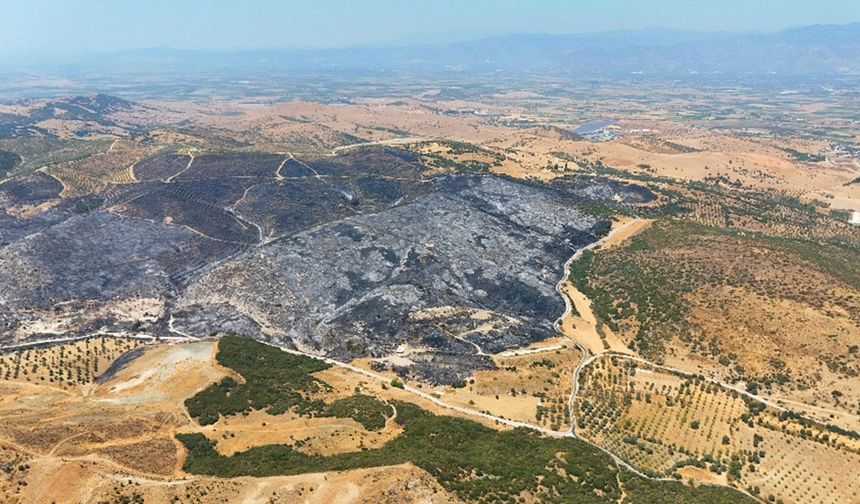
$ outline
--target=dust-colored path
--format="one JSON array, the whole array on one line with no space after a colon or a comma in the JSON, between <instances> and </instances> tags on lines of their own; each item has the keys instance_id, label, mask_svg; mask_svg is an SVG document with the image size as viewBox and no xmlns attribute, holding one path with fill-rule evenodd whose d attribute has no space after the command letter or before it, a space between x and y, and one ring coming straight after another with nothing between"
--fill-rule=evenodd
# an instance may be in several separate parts
<instances>
[{"instance_id":1,"label":"dust-colored path","mask_svg":"<svg viewBox=\"0 0 860 504\"><path fill-rule=\"evenodd\" d=\"M403 390L441 407L467 415L481 418L512 427L522 427L534 430L553 437L565 437L570 434L565 431L556 431L525 422L516 421L482 412L474 409L457 406L446 403L426 392L408 385L403 385ZM330 358L265 342L263 342L289 353L314 358L335 366L341 367L369 378L386 383L391 381L390 377Z\"/></svg>"},{"instance_id":2,"label":"dust-colored path","mask_svg":"<svg viewBox=\"0 0 860 504\"><path fill-rule=\"evenodd\" d=\"M496 357L514 357L538 354L548 352L552 352L566 348L565 344L553 344L555 345L543 346L538 346L530 348L524 348L503 351L494 355Z\"/></svg>"},{"instance_id":3,"label":"dust-colored path","mask_svg":"<svg viewBox=\"0 0 860 504\"><path fill-rule=\"evenodd\" d=\"M168 183L173 182L174 179L185 172L190 169L192 165L195 158L194 154L196 149L191 148L188 152L189 160L185 167L181 170L173 175L163 180L164 182Z\"/></svg>"},{"instance_id":4,"label":"dust-colored path","mask_svg":"<svg viewBox=\"0 0 860 504\"><path fill-rule=\"evenodd\" d=\"M389 146L406 145L419 142L434 140L431 138L410 137L406 138L395 138L391 139L368 142L338 146L331 150L333 155L343 151L373 146Z\"/></svg>"}]
</instances>

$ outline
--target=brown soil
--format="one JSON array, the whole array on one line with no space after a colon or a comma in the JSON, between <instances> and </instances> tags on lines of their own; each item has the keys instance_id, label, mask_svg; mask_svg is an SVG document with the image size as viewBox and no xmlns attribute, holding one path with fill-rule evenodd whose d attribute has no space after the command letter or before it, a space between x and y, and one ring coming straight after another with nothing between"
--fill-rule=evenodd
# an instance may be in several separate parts
<instances>
[{"instance_id":1,"label":"brown soil","mask_svg":"<svg viewBox=\"0 0 860 504\"><path fill-rule=\"evenodd\" d=\"M352 419L324 418L300 418L290 414L274 416L259 412L227 418L203 429L187 417L182 401L230 372L214 364L215 341L147 346L144 353L104 382L94 385L67 387L23 381L0 381L0 457L15 464L13 470L0 474L0 502L21 503L68 503L109 501L120 496L142 496L146 502L167 503L177 496L205 503L234 502L320 503L337 502L411 502L434 503L457 502L428 473L408 464L392 467L286 477L221 479L193 476L181 472L184 451L174 437L176 432L201 431L218 441L219 450L226 454L264 444L303 441L302 450L309 454L329 455L379 446L400 434L402 429L392 421L379 432L368 431ZM331 397L344 397L353 393L356 386L402 400L413 400L414 395L362 379L338 367L320 373L336 387ZM32 352L32 358L58 354L57 346ZM76 355L79 342L63 345L63 355ZM424 400L422 406L434 409L432 403ZM435 407L438 414L452 411Z\"/></svg>"}]
</instances>

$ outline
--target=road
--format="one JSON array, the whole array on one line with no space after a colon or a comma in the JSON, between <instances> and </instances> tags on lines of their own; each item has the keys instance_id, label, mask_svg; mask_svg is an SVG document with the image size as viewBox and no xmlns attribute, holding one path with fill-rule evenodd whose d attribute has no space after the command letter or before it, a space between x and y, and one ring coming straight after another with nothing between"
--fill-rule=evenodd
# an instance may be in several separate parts
<instances>
[{"instance_id":1,"label":"road","mask_svg":"<svg viewBox=\"0 0 860 504\"><path fill-rule=\"evenodd\" d=\"M403 390L428 401L438 406L470 416L478 417L498 423L517 428L518 427L526 428L540 432L546 435L559 438L570 436L568 431L557 431L541 427L537 425L496 416L473 409L448 404L433 395L411 386L404 384ZM340 367L380 382L390 383L392 379L390 377L330 358L270 343L264 342L268 345L278 348L288 353L310 357L327 363L331 365Z\"/></svg>"},{"instance_id":2,"label":"road","mask_svg":"<svg viewBox=\"0 0 860 504\"><path fill-rule=\"evenodd\" d=\"M529 349L520 349L508 350L495 354L496 357L513 357L537 354L551 352L566 348L565 344L558 344L549 346Z\"/></svg>"},{"instance_id":3,"label":"road","mask_svg":"<svg viewBox=\"0 0 860 504\"><path fill-rule=\"evenodd\" d=\"M685 376L697 376L696 374L667 366L659 365L637 356L611 352L591 353L577 341L571 340L583 354L583 359L576 367L572 380L572 389L569 399L569 409L570 429L565 431L552 430L533 424L501 417L470 408L449 404L434 395L406 384L401 388L406 392L448 410L515 428L526 428L554 438L574 438L587 443L607 454L617 466L622 467L639 476L653 480L673 480L669 478L657 478L649 477L605 448L577 435L574 403L579 390L579 377L583 370L598 358L611 357L630 360L650 367ZM565 302L565 311L554 323L556 330L561 333L561 322L571 315L573 307L569 298L563 293L562 288L569 275L571 265L587 250L593 250L630 226L637 225L640 219L634 219L608 232L606 236L575 251L564 265L562 277L556 285L556 290ZM3 349L13 350L49 344L65 343L97 336L125 337L150 340L175 341L191 341L199 339L175 330L172 318L168 324L168 329L180 336L157 338L149 334L95 333L83 336L59 338L9 346ZM391 377L323 356L304 351L264 342L285 352L313 358L383 383L391 383ZM705 380L782 411L787 409L777 403L752 394L732 385L705 376ZM562 349L565 345L555 345L541 348L512 350L498 354L502 356L525 355ZM342 148L354 148L368 145L393 144L393 140L346 146ZM318 178L323 178L314 169L290 155L286 159L292 159L306 167ZM394 139L404 143L419 141L418 139ZM186 170L194 160L192 153Z\"/></svg>"},{"instance_id":4,"label":"road","mask_svg":"<svg viewBox=\"0 0 860 504\"><path fill-rule=\"evenodd\" d=\"M155 341L177 342L182 341L196 340L196 338L189 336L180 336L176 337L170 336L162 336L160 337L143 333L105 332L98 332L79 336L48 339L11 345L5 345L0 347L0 351L4 352L29 348L40 346L66 343L83 340L96 337L112 337L136 339Z\"/></svg>"},{"instance_id":5,"label":"road","mask_svg":"<svg viewBox=\"0 0 860 504\"><path fill-rule=\"evenodd\" d=\"M564 335L562 328L563 321L570 316L573 308L571 301L563 291L563 286L568 280L570 272L570 266L581 257L584 252L598 247L614 236L627 228L638 224L642 219L633 219L613 229L604 237L577 250L564 264L562 277L556 285L556 290L563 300L565 304L565 312L554 322L554 327L559 334ZM578 392L579 384L578 376L582 368L589 359L591 355L590 351L577 341L573 340L577 348L583 355L583 359L574 372L571 394L569 398L568 405L570 426L570 433L575 436L575 424L574 401L575 397Z\"/></svg>"},{"instance_id":6,"label":"road","mask_svg":"<svg viewBox=\"0 0 860 504\"><path fill-rule=\"evenodd\" d=\"M383 145L395 146L396 145L405 145L425 141L432 141L432 138L416 137L407 137L403 138L397 138L375 141L339 146L331 150L333 155L343 151L372 146Z\"/></svg>"},{"instance_id":7,"label":"road","mask_svg":"<svg viewBox=\"0 0 860 504\"><path fill-rule=\"evenodd\" d=\"M627 354L604 352L597 354L592 354L580 344L576 343L577 347L583 352L584 357L574 372L571 394L569 400L569 413L571 429L571 434L576 435L576 427L574 407L575 399L579 391L579 377L583 369L600 357L613 357L631 360L654 368L689 377L698 375L676 368L657 364L640 357ZM632 226L638 225L642 220L637 218L613 229L604 237L576 251L573 255L565 264L563 277L556 286L556 290L562 297L565 303L565 312L555 323L555 328L561 333L561 324L570 314L573 306L567 296L563 293L562 288L568 277L571 264L580 258L585 251L599 247L614 236ZM785 407L775 402L750 393L734 385L725 383L710 377L704 377L707 381L738 393L744 396L762 403L781 411L787 411Z\"/></svg>"}]
</instances>

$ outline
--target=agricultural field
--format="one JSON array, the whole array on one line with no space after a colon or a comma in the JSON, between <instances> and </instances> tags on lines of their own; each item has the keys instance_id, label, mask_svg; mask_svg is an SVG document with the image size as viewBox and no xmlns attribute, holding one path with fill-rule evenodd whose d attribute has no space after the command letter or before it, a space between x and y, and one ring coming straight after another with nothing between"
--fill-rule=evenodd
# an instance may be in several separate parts
<instances>
[{"instance_id":1,"label":"agricultural field","mask_svg":"<svg viewBox=\"0 0 860 504\"><path fill-rule=\"evenodd\" d=\"M226 456L218 449L220 442L200 433L179 433L177 437L189 451L183 468L190 473L235 477L245 475L267 476L336 470L340 471L365 467L411 463L428 471L447 490L468 501L487 502L533 499L549 502L601 502L604 498L637 497L621 484L622 469L614 467L606 455L575 440L546 438L524 429L499 432L471 421L433 414L410 402L390 401L394 420L404 432L381 446L324 456L310 456L301 450L305 443L263 445ZM264 408L270 413L282 414L288 410L313 418L327 416L343 399L328 404L313 396L329 387L313 375L326 369L325 364L305 356L289 354L249 340L226 337L219 343L218 362L241 373L245 381L243 385L222 381L186 401L192 416L198 416L200 404L215 405L219 415ZM687 502L711 502L715 498L741 502L747 497L713 487L696 488L673 482L663 482L657 492L665 498L681 499ZM343 409L344 413L367 427L368 411L379 411L372 396L353 396L350 407ZM214 417L211 413L201 417L206 424ZM643 492L641 503L650 501L651 496ZM623 474L637 485L636 477ZM275 378L277 386L266 385Z\"/></svg>"},{"instance_id":2,"label":"agricultural field","mask_svg":"<svg viewBox=\"0 0 860 504\"><path fill-rule=\"evenodd\" d=\"M133 167L137 162L156 153L160 147L149 145L145 145L132 141L122 141L116 140L105 151L94 153L83 158L53 164L46 167L45 172L60 181L63 186L62 196L68 198L77 197L99 192L110 185L135 183Z\"/></svg>"},{"instance_id":3,"label":"agricultural field","mask_svg":"<svg viewBox=\"0 0 860 504\"><path fill-rule=\"evenodd\" d=\"M438 170L460 172L488 172L495 167L501 166L506 157L498 152L475 145L462 142L436 140L415 143L409 146L410 150L419 154L423 162L429 166Z\"/></svg>"},{"instance_id":4,"label":"agricultural field","mask_svg":"<svg viewBox=\"0 0 860 504\"><path fill-rule=\"evenodd\" d=\"M143 182L157 181L159 180L166 181L176 176L188 168L189 164L193 162L193 156L178 153L174 154L157 155L137 162L132 168L134 179Z\"/></svg>"},{"instance_id":5,"label":"agricultural field","mask_svg":"<svg viewBox=\"0 0 860 504\"><path fill-rule=\"evenodd\" d=\"M510 355L500 354L493 357L496 369L478 371L460 387L446 387L439 395L446 403L471 408L497 416L539 425L554 431L565 431L570 429L568 408L574 370L581 360L581 353L572 345L560 343L550 345L545 342L541 345L548 348L544 350L537 346L535 353L528 353L528 348L522 351L527 353Z\"/></svg>"},{"instance_id":6,"label":"agricultural field","mask_svg":"<svg viewBox=\"0 0 860 504\"><path fill-rule=\"evenodd\" d=\"M110 139L98 139L82 140L34 138L21 137L17 138L0 138L0 148L8 153L3 155L7 159L15 158L19 159L3 174L7 177L22 175L28 175L41 168L53 165L73 162L103 152L109 148L112 142Z\"/></svg>"},{"instance_id":7,"label":"agricultural field","mask_svg":"<svg viewBox=\"0 0 860 504\"><path fill-rule=\"evenodd\" d=\"M789 94L757 90L598 83L568 86L542 79L526 92L513 80L403 87L378 81L345 85L323 78L285 90L263 77L251 84L231 81L229 95L189 83L181 98L132 90L140 103L103 95L0 103L0 343L13 347L0 354L0 502L196 503L223 502L566 502L860 502L860 264L860 228L850 222L860 209L860 137L850 90ZM66 336L80 340L14 348Z\"/></svg>"},{"instance_id":8,"label":"agricultural field","mask_svg":"<svg viewBox=\"0 0 860 504\"><path fill-rule=\"evenodd\" d=\"M69 343L24 349L0 354L0 376L3 380L48 385L66 389L74 388L93 384L98 377L109 369L110 365L121 356L146 344L145 340L129 338L120 338L104 336L96 336Z\"/></svg>"},{"instance_id":9,"label":"agricultural field","mask_svg":"<svg viewBox=\"0 0 860 504\"><path fill-rule=\"evenodd\" d=\"M741 381L760 388L763 393L775 393L790 397L816 397L811 403L846 412L857 412L860 405L849 399L856 386L860 359L851 349L860 343L860 334L855 330L860 322L860 274L849 247L827 243L814 246L808 241L707 226L684 220L661 220L620 247L586 253L571 268L571 281L591 300L597 319L614 333L624 336L631 347L644 357L695 372L715 373L730 383Z\"/></svg>"},{"instance_id":10,"label":"agricultural field","mask_svg":"<svg viewBox=\"0 0 860 504\"><path fill-rule=\"evenodd\" d=\"M665 498L696 502L748 502L741 494L708 486L694 487L676 482L652 482L616 467L606 455L573 439L548 438L529 431L469 420L469 416L439 406L386 381L371 379L308 357L291 354L247 339L226 337L217 342L147 345L120 355L87 388L69 388L36 382L0 380L4 399L0 403L0 449L11 465L0 477L4 501L18 503L73 499L85 490L104 499L141 499L157 502L195 502L209 498L239 499L263 492L274 502L291 502L311 496L335 495L337 485L351 485L359 495L381 502L402 502L420 498L427 502L493 501L515 497L550 501L602 502L606 497L641 496L636 502L660 502ZM32 348L31 358L40 360L77 346ZM535 485L531 473L544 474L541 485ZM63 484L72 489L70 493L58 493ZM236 477L221 479L228 472Z\"/></svg>"},{"instance_id":11,"label":"agricultural field","mask_svg":"<svg viewBox=\"0 0 860 504\"><path fill-rule=\"evenodd\" d=\"M729 484L771 501L792 502L851 502L860 495L860 485L855 476L860 468L860 434L810 420L792 411L770 406L752 397L719 385L700 376L675 373L635 360L619 357L605 356L592 361L580 374L580 389L575 402L575 415L578 434L616 454L631 465L652 476L694 479Z\"/></svg>"}]
</instances>

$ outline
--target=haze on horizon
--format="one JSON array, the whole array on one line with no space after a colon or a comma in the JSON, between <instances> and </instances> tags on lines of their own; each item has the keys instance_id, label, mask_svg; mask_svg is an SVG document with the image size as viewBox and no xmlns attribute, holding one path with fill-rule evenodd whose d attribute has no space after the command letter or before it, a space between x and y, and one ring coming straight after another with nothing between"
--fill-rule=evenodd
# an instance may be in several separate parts
<instances>
[{"instance_id":1,"label":"haze on horizon","mask_svg":"<svg viewBox=\"0 0 860 504\"><path fill-rule=\"evenodd\" d=\"M718 1L662 0L585 2L557 0L516 1L512 0L438 1L421 3L402 1L366 0L360 3L346 0L300 1L254 0L240 3L223 0L171 0L96 2L81 0L5 0L2 9L5 27L0 33L0 55L61 55L120 51L157 47L184 49L229 50L259 48L321 48L418 42L448 42L514 33L566 33L663 28L710 31L769 31L814 24L841 24L860 21L860 2L849 0L830 0L824 3L805 0Z\"/></svg>"}]
</instances>

